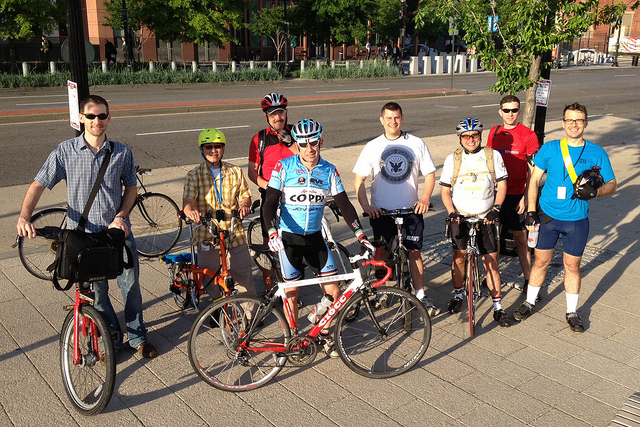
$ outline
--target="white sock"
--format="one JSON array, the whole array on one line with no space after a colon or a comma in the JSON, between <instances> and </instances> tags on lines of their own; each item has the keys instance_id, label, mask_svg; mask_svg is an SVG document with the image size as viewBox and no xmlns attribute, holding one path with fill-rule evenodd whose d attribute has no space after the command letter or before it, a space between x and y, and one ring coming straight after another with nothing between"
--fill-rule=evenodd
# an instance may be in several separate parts
<instances>
[{"instance_id":1,"label":"white sock","mask_svg":"<svg viewBox=\"0 0 640 427\"><path fill-rule=\"evenodd\" d=\"M527 288L527 296L526 300L529 304L534 305L535 305L536 300L539 293L541 289L540 287L534 287L530 285Z\"/></svg>"},{"instance_id":2,"label":"white sock","mask_svg":"<svg viewBox=\"0 0 640 427\"><path fill-rule=\"evenodd\" d=\"M417 299L422 300L424 298L425 294L425 293L424 289L419 289L421 290L416 290L415 295Z\"/></svg>"},{"instance_id":3,"label":"white sock","mask_svg":"<svg viewBox=\"0 0 640 427\"><path fill-rule=\"evenodd\" d=\"M493 298L493 307L494 311L497 311L502 309L501 301L501 297L496 297L498 298Z\"/></svg>"},{"instance_id":4,"label":"white sock","mask_svg":"<svg viewBox=\"0 0 640 427\"><path fill-rule=\"evenodd\" d=\"M577 309L579 294L573 294L565 293L566 295L567 309L567 313L572 313L577 312Z\"/></svg>"}]
</instances>

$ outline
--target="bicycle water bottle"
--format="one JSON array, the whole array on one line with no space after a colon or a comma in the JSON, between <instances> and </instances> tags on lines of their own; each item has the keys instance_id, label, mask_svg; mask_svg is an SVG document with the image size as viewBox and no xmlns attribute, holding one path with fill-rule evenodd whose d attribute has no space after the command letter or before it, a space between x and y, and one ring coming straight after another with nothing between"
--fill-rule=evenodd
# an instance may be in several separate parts
<instances>
[{"instance_id":1,"label":"bicycle water bottle","mask_svg":"<svg viewBox=\"0 0 640 427\"><path fill-rule=\"evenodd\" d=\"M528 247L531 248L535 248L537 245L539 234L539 229L540 225L536 224L535 226L534 224L534 231L529 233L528 236Z\"/></svg>"},{"instance_id":2,"label":"bicycle water bottle","mask_svg":"<svg viewBox=\"0 0 640 427\"><path fill-rule=\"evenodd\" d=\"M331 295L325 294L319 303L314 305L312 310L307 317L310 322L314 324L318 323L318 322L326 312L328 308L332 305L333 301L333 297Z\"/></svg>"}]
</instances>

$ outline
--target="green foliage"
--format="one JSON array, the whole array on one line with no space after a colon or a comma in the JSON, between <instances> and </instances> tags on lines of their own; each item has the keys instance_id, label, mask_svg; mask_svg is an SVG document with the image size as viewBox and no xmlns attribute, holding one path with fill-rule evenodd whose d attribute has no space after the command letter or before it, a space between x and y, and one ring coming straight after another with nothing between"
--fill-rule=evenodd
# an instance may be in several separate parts
<instances>
[{"instance_id":1,"label":"green foliage","mask_svg":"<svg viewBox=\"0 0 640 427\"><path fill-rule=\"evenodd\" d=\"M351 63L349 68L343 67L332 68L327 66L323 66L319 68L315 67L315 64L311 63L310 66L300 73L300 78L325 80L330 79L363 78L398 77L402 75L399 68L389 65L385 62L371 61L366 61L361 69L357 63Z\"/></svg>"},{"instance_id":2,"label":"green foliage","mask_svg":"<svg viewBox=\"0 0 640 427\"><path fill-rule=\"evenodd\" d=\"M152 84L187 83L201 83L255 81L271 81L283 79L280 70L260 68L252 70L246 69L238 71L234 73L230 71L211 72L179 70L174 71L169 68L160 68L153 72L142 70L130 72L119 70L104 73L98 68L89 71L89 85L129 85ZM10 88L25 87L41 87L64 86L71 76L69 71L64 71L53 74L31 74L24 76L0 73L0 87Z\"/></svg>"},{"instance_id":3,"label":"green foliage","mask_svg":"<svg viewBox=\"0 0 640 427\"><path fill-rule=\"evenodd\" d=\"M245 2L241 0L201 0L197 2L189 0L127 0L127 6L131 28L146 26L155 33L156 38L163 40L173 40L185 42L194 42L200 44L208 42L221 48L225 42L233 40L231 28L239 28L243 26L243 17ZM104 2L107 10L107 23L114 28L122 28L122 0L108 0Z\"/></svg>"},{"instance_id":4,"label":"green foliage","mask_svg":"<svg viewBox=\"0 0 640 427\"><path fill-rule=\"evenodd\" d=\"M464 33L464 38L468 46L476 46L478 56L486 68L496 73L498 81L491 89L501 93L514 93L531 88L539 77L539 72L535 75L530 75L534 61L539 61L542 54L551 50L555 45L567 40L571 40L585 31L594 23L597 0L499 0L494 3L483 0L431 0L422 4L416 17L418 24L424 26L435 17L447 22L450 16L457 16L456 24ZM499 30L495 33L489 32L487 20L488 15L499 15ZM541 68L550 67L551 63L542 63Z\"/></svg>"},{"instance_id":5,"label":"green foliage","mask_svg":"<svg viewBox=\"0 0 640 427\"><path fill-rule=\"evenodd\" d=\"M271 39L276 49L277 55L277 59L280 60L280 53L285 48L286 42L286 28L284 14L284 6L264 8L256 12L251 15L251 22L248 28L254 33ZM288 17L295 16L296 10L295 5L287 8L287 13Z\"/></svg>"},{"instance_id":6,"label":"green foliage","mask_svg":"<svg viewBox=\"0 0 640 427\"><path fill-rule=\"evenodd\" d=\"M380 0L377 6L377 10L375 14L372 18L372 26L375 32L379 35L382 40L395 40L399 36L402 24L400 19L402 4L400 0Z\"/></svg>"},{"instance_id":7,"label":"green foliage","mask_svg":"<svg viewBox=\"0 0 640 427\"><path fill-rule=\"evenodd\" d=\"M368 22L373 12L378 8L375 0L302 0L299 7L298 20L309 34L314 34L322 42L330 42L333 38L333 45L345 43L352 44L356 39L362 43L367 38Z\"/></svg>"},{"instance_id":8,"label":"green foliage","mask_svg":"<svg viewBox=\"0 0 640 427\"><path fill-rule=\"evenodd\" d=\"M0 0L0 39L5 40L25 38L29 39L32 38L42 31L48 33L52 31L56 22L60 18L59 9L54 2L47 0Z\"/></svg>"}]
</instances>

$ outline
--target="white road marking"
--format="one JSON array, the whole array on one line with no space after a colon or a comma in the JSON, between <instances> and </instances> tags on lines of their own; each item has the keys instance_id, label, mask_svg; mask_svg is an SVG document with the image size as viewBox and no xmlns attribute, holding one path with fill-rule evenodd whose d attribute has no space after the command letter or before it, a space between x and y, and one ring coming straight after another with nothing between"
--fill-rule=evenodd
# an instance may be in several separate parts
<instances>
[{"instance_id":1,"label":"white road marking","mask_svg":"<svg viewBox=\"0 0 640 427\"><path fill-rule=\"evenodd\" d=\"M360 89L354 89L340 90L316 91L316 93L333 93L354 92L375 91L390 90L390 88L386 87L388 88L380 88Z\"/></svg>"},{"instance_id":2,"label":"white road marking","mask_svg":"<svg viewBox=\"0 0 640 427\"><path fill-rule=\"evenodd\" d=\"M14 105L19 106L28 106L47 105L64 104L68 104L68 101L62 101L58 102L52 102L32 103L28 103L21 104L19 103Z\"/></svg>"},{"instance_id":3,"label":"white road marking","mask_svg":"<svg viewBox=\"0 0 640 427\"><path fill-rule=\"evenodd\" d=\"M199 132L204 130L206 128L202 128L198 129L175 130L169 131L161 131L157 132L139 133L135 135L137 136L145 136L152 135L167 134L178 133L195 132ZM218 127L219 130L226 129L248 128L250 126L248 125L237 125L239 126Z\"/></svg>"}]
</instances>

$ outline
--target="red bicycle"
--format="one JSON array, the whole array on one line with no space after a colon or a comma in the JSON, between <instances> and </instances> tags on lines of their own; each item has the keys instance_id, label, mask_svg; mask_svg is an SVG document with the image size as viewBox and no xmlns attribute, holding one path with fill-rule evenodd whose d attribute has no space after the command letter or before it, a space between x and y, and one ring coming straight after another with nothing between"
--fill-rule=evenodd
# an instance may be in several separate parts
<instances>
[{"instance_id":1,"label":"red bicycle","mask_svg":"<svg viewBox=\"0 0 640 427\"><path fill-rule=\"evenodd\" d=\"M326 277L319 277L287 283L279 282L261 298L249 296L236 296L219 300L201 312L194 322L189 335L188 348L189 359L196 373L208 384L225 391L247 391L263 386L275 377L287 362L298 367L311 364L326 340L319 332L337 316L333 339L340 358L354 372L370 378L389 378L406 372L421 360L429 345L431 334L431 321L423 304L414 296L401 289L382 286L390 277L391 271L383 262L366 260L361 266L373 265L386 268L387 274L380 280L370 279L364 280L359 268L350 273ZM298 334L298 328L291 329L289 323L294 324L291 308L285 296L287 287L298 287L345 280L351 283L306 335ZM356 255L349 260L355 266L368 255ZM383 307L376 307L376 299L385 296L388 303ZM283 300L284 315L276 304ZM265 249L265 255L275 257ZM300 320L305 321L306 317L301 315Z\"/></svg>"},{"instance_id":2,"label":"red bicycle","mask_svg":"<svg viewBox=\"0 0 640 427\"><path fill-rule=\"evenodd\" d=\"M166 265L171 278L170 288L176 305L180 310L184 310L189 313L199 313L198 307L201 297L209 286L217 286L225 297L234 294L234 283L229 271L227 261L227 249L235 238L234 234L236 223L240 224L239 211L233 210L230 230L224 230L216 226L211 212L206 213L202 218L200 224L194 225L186 216L183 211L179 212L179 217L189 225L191 243L193 239L193 232L200 227L207 227L211 235L216 237L214 244L220 244L220 267L217 272L207 268L201 268L197 266L197 257L193 244L190 253L175 254L162 256L161 259Z\"/></svg>"}]
</instances>

